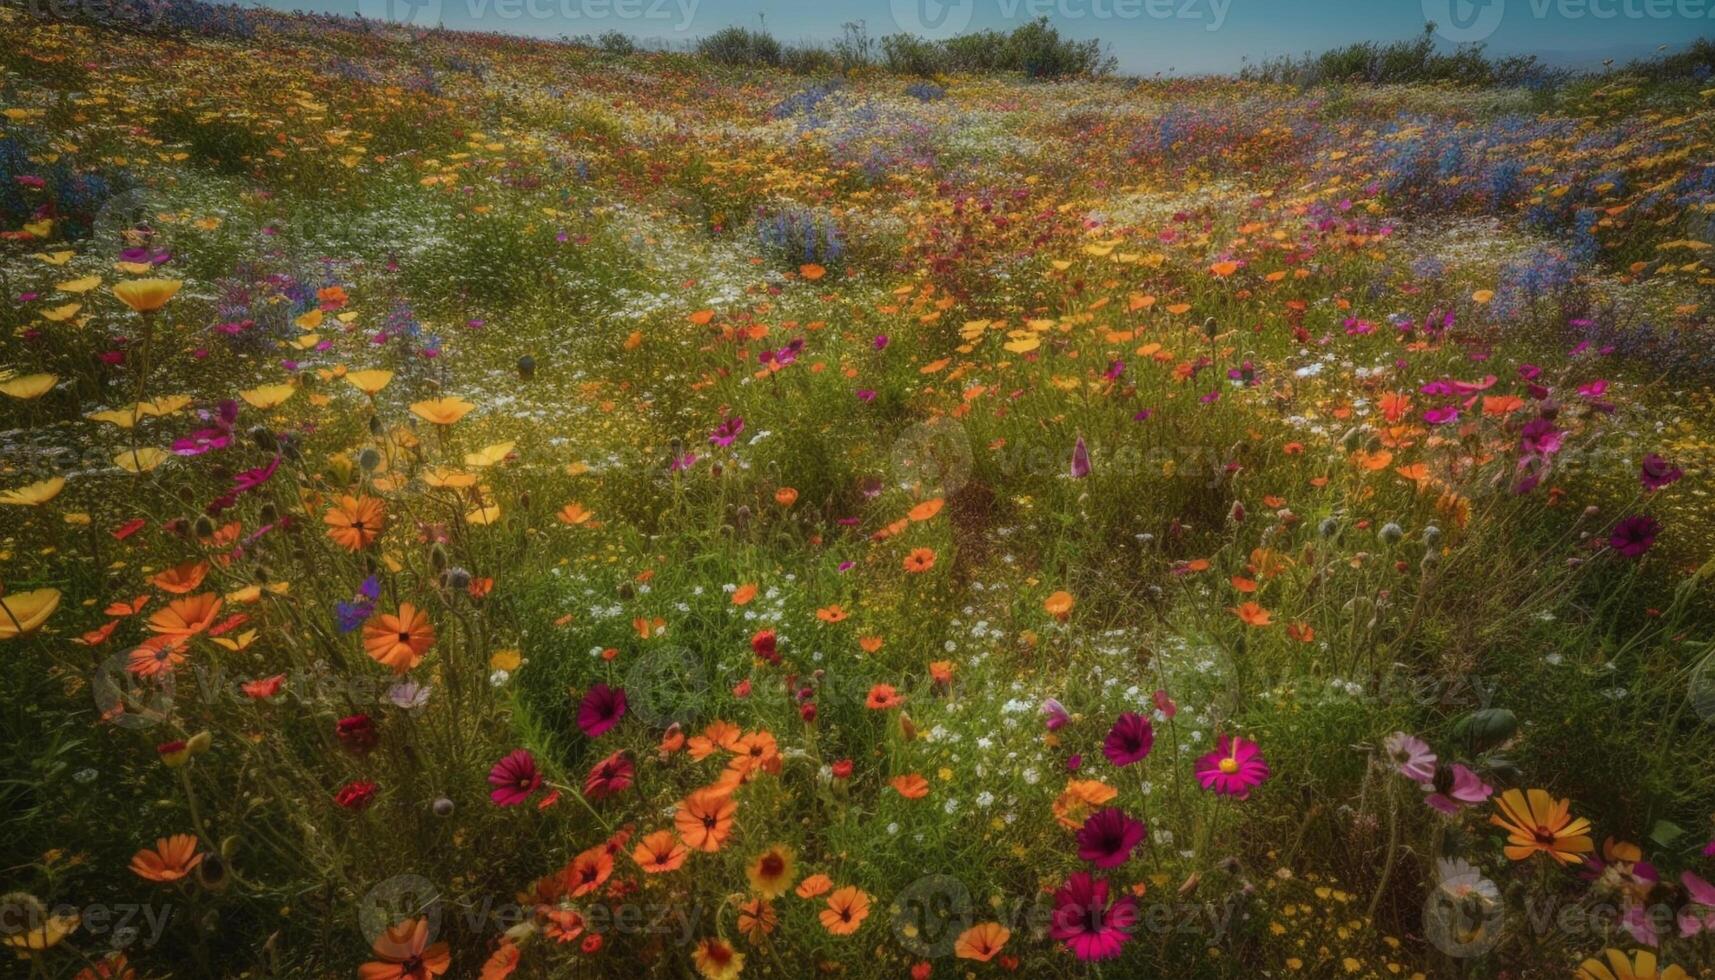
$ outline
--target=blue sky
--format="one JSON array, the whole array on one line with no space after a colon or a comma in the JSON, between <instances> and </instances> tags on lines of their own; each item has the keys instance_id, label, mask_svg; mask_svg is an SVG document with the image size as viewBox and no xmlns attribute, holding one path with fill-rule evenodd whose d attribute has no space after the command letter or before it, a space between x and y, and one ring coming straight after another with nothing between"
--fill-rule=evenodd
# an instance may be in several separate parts
<instances>
[{"instance_id":1,"label":"blue sky","mask_svg":"<svg viewBox=\"0 0 1715 980\"><path fill-rule=\"evenodd\" d=\"M1356 40L1393 40L1415 36L1431 18L1439 23L1442 43L1482 39L1493 52L1542 54L1555 63L1589 65L1609 56L1624 59L1648 53L1660 44L1678 46L1700 36L1715 36L1715 0L263 0L266 6L407 19L413 22L550 37L614 30L679 46L728 25L765 26L782 41L827 40L837 35L843 22L861 21L877 36L905 29L928 35L989 28L1006 29L1044 13L1070 36L1106 40L1126 72L1146 74L1171 70L1181 74L1236 70L1243 61L1316 50Z\"/></svg>"}]
</instances>

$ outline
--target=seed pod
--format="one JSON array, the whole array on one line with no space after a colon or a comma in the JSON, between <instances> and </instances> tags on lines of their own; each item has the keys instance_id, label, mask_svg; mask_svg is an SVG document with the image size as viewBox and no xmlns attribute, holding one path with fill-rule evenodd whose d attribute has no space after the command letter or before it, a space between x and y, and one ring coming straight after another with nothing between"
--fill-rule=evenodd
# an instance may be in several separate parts
<instances>
[{"instance_id":1,"label":"seed pod","mask_svg":"<svg viewBox=\"0 0 1715 980\"><path fill-rule=\"evenodd\" d=\"M1218 334L1219 330L1216 320L1213 316L1208 316L1203 325L1203 331L1205 335L1209 340L1213 341Z\"/></svg>"},{"instance_id":2,"label":"seed pod","mask_svg":"<svg viewBox=\"0 0 1715 980\"><path fill-rule=\"evenodd\" d=\"M359 467L366 473L372 473L379 467L382 461L381 453L373 447L366 447L359 453L358 460Z\"/></svg>"},{"instance_id":3,"label":"seed pod","mask_svg":"<svg viewBox=\"0 0 1715 980\"><path fill-rule=\"evenodd\" d=\"M455 807L453 801L445 797L440 797L435 800L432 805L432 810L435 815L441 817L445 817L451 815L454 811Z\"/></svg>"},{"instance_id":4,"label":"seed pod","mask_svg":"<svg viewBox=\"0 0 1715 980\"><path fill-rule=\"evenodd\" d=\"M529 381L533 379L536 369L536 362L533 356L526 354L519 357L517 363L517 371L521 380Z\"/></svg>"}]
</instances>

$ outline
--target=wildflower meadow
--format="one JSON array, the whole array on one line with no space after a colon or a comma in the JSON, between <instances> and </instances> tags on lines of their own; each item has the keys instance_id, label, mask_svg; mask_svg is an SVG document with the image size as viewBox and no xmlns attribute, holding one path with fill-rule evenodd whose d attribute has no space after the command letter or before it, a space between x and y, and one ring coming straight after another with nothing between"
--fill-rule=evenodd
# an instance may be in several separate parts
<instances>
[{"instance_id":1,"label":"wildflower meadow","mask_svg":"<svg viewBox=\"0 0 1715 980\"><path fill-rule=\"evenodd\" d=\"M1574 72L1405 41L1193 78L1132 76L1044 21L949 41L848 32L828 50L733 27L688 50L642 47L619 37L544 39L167 0L147 27L13 4L0 9L0 972L34 978L1056 977L1693 978L1715 970L1715 279L1715 44Z\"/></svg>"}]
</instances>

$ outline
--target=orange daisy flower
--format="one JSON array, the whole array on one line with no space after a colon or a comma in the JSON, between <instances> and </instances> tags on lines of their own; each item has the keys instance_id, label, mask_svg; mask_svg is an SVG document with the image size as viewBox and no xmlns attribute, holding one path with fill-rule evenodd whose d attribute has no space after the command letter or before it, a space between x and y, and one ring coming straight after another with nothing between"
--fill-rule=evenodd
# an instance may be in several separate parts
<instances>
[{"instance_id":1,"label":"orange daisy flower","mask_svg":"<svg viewBox=\"0 0 1715 980\"><path fill-rule=\"evenodd\" d=\"M825 908L819 913L819 918L825 929L833 935L847 935L856 932L870 912L870 898L866 893L854 886L846 886L835 891L828 897Z\"/></svg>"},{"instance_id":2,"label":"orange daisy flower","mask_svg":"<svg viewBox=\"0 0 1715 980\"><path fill-rule=\"evenodd\" d=\"M730 836L736 807L729 794L703 789L693 792L681 802L675 816L675 825L681 839L692 849L713 853L719 850Z\"/></svg>"},{"instance_id":3,"label":"orange daisy flower","mask_svg":"<svg viewBox=\"0 0 1715 980\"><path fill-rule=\"evenodd\" d=\"M570 863L564 872L567 888L572 897L579 897L593 892L608 880L613 870L612 854L604 844L580 852Z\"/></svg>"},{"instance_id":4,"label":"orange daisy flower","mask_svg":"<svg viewBox=\"0 0 1715 980\"><path fill-rule=\"evenodd\" d=\"M210 567L208 561L192 560L173 566L154 575L151 581L158 588L171 594L186 594L198 588L203 581Z\"/></svg>"},{"instance_id":5,"label":"orange daisy flower","mask_svg":"<svg viewBox=\"0 0 1715 980\"><path fill-rule=\"evenodd\" d=\"M728 943L718 937L708 937L701 940L693 954L693 960L698 971L707 980L736 980L742 972L745 960L744 954L738 952Z\"/></svg>"},{"instance_id":6,"label":"orange daisy flower","mask_svg":"<svg viewBox=\"0 0 1715 980\"><path fill-rule=\"evenodd\" d=\"M744 902L739 907L737 922L740 932L753 944L760 944L768 934L772 933L778 924L778 915L767 900L760 898L755 898Z\"/></svg>"},{"instance_id":7,"label":"orange daisy flower","mask_svg":"<svg viewBox=\"0 0 1715 980\"><path fill-rule=\"evenodd\" d=\"M1556 800L1546 790L1532 789L1525 792L1510 788L1496 799L1498 813L1489 818L1492 824L1507 831L1509 840L1503 851L1510 860L1523 861L1541 852L1567 865L1581 863L1583 855L1594 850L1589 819L1570 817L1568 800Z\"/></svg>"},{"instance_id":8,"label":"orange daisy flower","mask_svg":"<svg viewBox=\"0 0 1715 980\"><path fill-rule=\"evenodd\" d=\"M920 547L910 551L903 561L903 566L906 572L913 574L920 574L933 568L936 560L936 554L932 549Z\"/></svg>"},{"instance_id":9,"label":"orange daisy flower","mask_svg":"<svg viewBox=\"0 0 1715 980\"><path fill-rule=\"evenodd\" d=\"M826 893L832 888L832 880L828 875L819 873L808 876L802 880L795 890L795 894L801 899L811 899Z\"/></svg>"},{"instance_id":10,"label":"orange daisy flower","mask_svg":"<svg viewBox=\"0 0 1715 980\"><path fill-rule=\"evenodd\" d=\"M324 514L324 522L329 526L328 535L335 543L352 552L361 551L376 541L386 526L386 512L384 503L379 499L365 496L357 497L345 495Z\"/></svg>"},{"instance_id":11,"label":"orange daisy flower","mask_svg":"<svg viewBox=\"0 0 1715 980\"><path fill-rule=\"evenodd\" d=\"M153 849L144 848L135 854L130 863L131 870L139 876L148 880L165 883L183 879L201 862L203 855L197 852L199 842L196 836L191 834L179 834L171 837L158 838Z\"/></svg>"},{"instance_id":12,"label":"orange daisy flower","mask_svg":"<svg viewBox=\"0 0 1715 980\"><path fill-rule=\"evenodd\" d=\"M148 621L148 629L158 634L179 637L189 637L206 631L214 622L224 601L212 592L173 600L167 607L153 614Z\"/></svg>"},{"instance_id":13,"label":"orange daisy flower","mask_svg":"<svg viewBox=\"0 0 1715 980\"><path fill-rule=\"evenodd\" d=\"M1000 952L1010 938L1011 931L998 923L989 922L975 925L961 933L955 941L954 952L956 957L981 962L987 962Z\"/></svg>"},{"instance_id":14,"label":"orange daisy flower","mask_svg":"<svg viewBox=\"0 0 1715 980\"><path fill-rule=\"evenodd\" d=\"M401 603L397 615L381 614L374 617L364 626L364 647L370 657L401 675L417 666L436 639L436 633L425 612L408 603Z\"/></svg>"},{"instance_id":15,"label":"orange daisy flower","mask_svg":"<svg viewBox=\"0 0 1715 980\"><path fill-rule=\"evenodd\" d=\"M452 960L446 942L429 943L429 929L426 917L403 921L389 929L373 942L373 951L377 959L363 964L358 971L359 980L425 980L446 973Z\"/></svg>"},{"instance_id":16,"label":"orange daisy flower","mask_svg":"<svg viewBox=\"0 0 1715 980\"><path fill-rule=\"evenodd\" d=\"M870 690L866 698L866 707L872 710L885 710L897 707L903 703L904 699L891 684L876 684Z\"/></svg>"},{"instance_id":17,"label":"orange daisy flower","mask_svg":"<svg viewBox=\"0 0 1715 980\"><path fill-rule=\"evenodd\" d=\"M690 851L670 830L659 830L644 836L631 854L632 858L644 872L653 874L673 871L682 866Z\"/></svg>"}]
</instances>

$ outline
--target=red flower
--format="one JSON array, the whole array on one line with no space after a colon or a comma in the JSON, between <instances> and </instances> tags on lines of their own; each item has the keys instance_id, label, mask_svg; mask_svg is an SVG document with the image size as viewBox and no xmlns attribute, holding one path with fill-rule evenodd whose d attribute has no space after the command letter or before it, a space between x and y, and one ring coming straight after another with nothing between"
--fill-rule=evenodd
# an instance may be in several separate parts
<instances>
[{"instance_id":1,"label":"red flower","mask_svg":"<svg viewBox=\"0 0 1715 980\"><path fill-rule=\"evenodd\" d=\"M587 775L584 786L585 796L596 799L618 794L631 786L636 768L624 750L620 750L600 761Z\"/></svg>"},{"instance_id":2,"label":"red flower","mask_svg":"<svg viewBox=\"0 0 1715 980\"><path fill-rule=\"evenodd\" d=\"M491 801L502 806L513 806L525 802L541 784L542 779L532 755L526 749L517 749L495 763L487 777L490 784L495 787L491 793Z\"/></svg>"},{"instance_id":3,"label":"red flower","mask_svg":"<svg viewBox=\"0 0 1715 980\"><path fill-rule=\"evenodd\" d=\"M337 791L334 797L335 803L341 807L350 810L362 810L371 803L377 790L377 783L359 780L348 783Z\"/></svg>"},{"instance_id":4,"label":"red flower","mask_svg":"<svg viewBox=\"0 0 1715 980\"><path fill-rule=\"evenodd\" d=\"M775 665L780 664L781 659L777 649L777 635L771 628L756 632L751 639L751 647L754 654L759 658Z\"/></svg>"},{"instance_id":5,"label":"red flower","mask_svg":"<svg viewBox=\"0 0 1715 980\"><path fill-rule=\"evenodd\" d=\"M357 714L341 718L336 724L336 736L344 747L355 754L362 755L373 749L378 742L378 733L372 719L367 714Z\"/></svg>"},{"instance_id":6,"label":"red flower","mask_svg":"<svg viewBox=\"0 0 1715 980\"><path fill-rule=\"evenodd\" d=\"M832 764L831 768L833 776L838 779L843 780L849 779L852 774L854 765L851 759L840 759Z\"/></svg>"}]
</instances>

